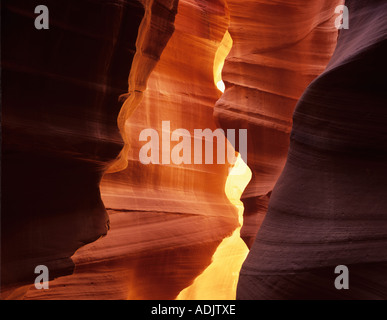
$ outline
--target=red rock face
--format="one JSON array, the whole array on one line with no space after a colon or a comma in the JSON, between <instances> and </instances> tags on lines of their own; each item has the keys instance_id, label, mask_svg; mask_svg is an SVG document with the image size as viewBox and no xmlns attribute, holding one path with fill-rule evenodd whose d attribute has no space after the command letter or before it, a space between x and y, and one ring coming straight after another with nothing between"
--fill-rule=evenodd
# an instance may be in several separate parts
<instances>
[{"instance_id":1,"label":"red rock face","mask_svg":"<svg viewBox=\"0 0 387 320\"><path fill-rule=\"evenodd\" d=\"M153 39L152 30L144 25L140 26L136 52L129 77L129 90L118 119L125 146L118 160L113 163L101 183L102 199L109 213L110 229L106 237L80 249L71 257L76 267L72 275L52 281L47 292L31 289L25 294L24 299L173 299L185 288L210 264L212 256L220 242L234 231L238 224L237 210L225 196L225 186L229 165L221 164L145 165L140 162L139 151L146 142L139 141L140 131L150 128L158 130L161 141L162 133L162 121L170 121L171 131L180 128L187 129L193 137L195 129L217 129L213 117L213 106L221 94L214 83L214 64L215 56L228 26L229 18L224 2L198 3L194 1L180 1L174 27L174 32L149 78L144 78L144 71L150 71L147 50L154 52L142 38ZM161 10L153 8L157 13ZM155 24L161 23L156 19Z\"/></svg>"},{"instance_id":2,"label":"red rock face","mask_svg":"<svg viewBox=\"0 0 387 320\"><path fill-rule=\"evenodd\" d=\"M387 30L386 19L387 7L384 1L367 2L354 0L347 2L350 14L350 29L341 31L336 50L326 69L306 90L299 101L295 111L290 147L285 168L273 191L267 214L248 257L242 268L237 295L241 299L385 299L387 295L386 263L387 259L386 187L385 178L387 171L386 117L387 85L385 76L386 68L385 58L387 53L386 38ZM349 290L337 290L334 285L336 276L334 272L337 265L346 265L349 270Z\"/></svg>"},{"instance_id":3,"label":"red rock face","mask_svg":"<svg viewBox=\"0 0 387 320\"><path fill-rule=\"evenodd\" d=\"M74 266L70 256L80 247L107 233L108 217L100 197L99 184L102 174L119 153L123 145L117 126L117 117L122 105L119 101L119 96L127 91L128 77L136 47L136 41L139 27L144 15L144 7L140 2L82 1L45 1L50 11L50 30L38 30L34 28L34 8L40 3L36 1L11 0L2 2L2 148L1 251L1 289L5 297L13 287L28 283L33 283L35 266L42 264L49 266L51 277L71 273ZM146 50L149 61L157 61L161 52L173 30L173 21L176 8L169 4L167 13L157 19L163 22L163 28L153 32L152 44L158 48L150 54Z\"/></svg>"},{"instance_id":4,"label":"red rock face","mask_svg":"<svg viewBox=\"0 0 387 320\"><path fill-rule=\"evenodd\" d=\"M199 275L210 263L212 256L222 239L231 234L238 224L236 210L229 202L224 192L228 169L227 165L152 164L146 165L140 163L139 150L146 143L139 141L140 131L150 128L158 130L162 149L162 121L170 121L171 131L180 128L188 130L193 138L194 129L216 129L212 114L215 103L220 94L215 85L213 71L215 54L227 29L228 20L224 2L215 1L201 5L194 1L180 1L175 22L175 31L163 53L159 62L150 77L143 98L135 112L130 116L126 123L126 133L128 148L126 169L105 175L101 185L104 203L112 214L112 223L115 216L131 228L125 229L118 225L118 231L112 224L110 240L118 233L125 232L126 236L116 240L114 246L127 246L126 252L121 253L127 260L120 264L120 269L126 269L131 275L125 298L134 299L173 299ZM137 227L132 227L134 216ZM160 151L160 163L163 158ZM191 139L192 147L195 140ZM177 143L171 143L171 147Z\"/></svg>"},{"instance_id":5,"label":"red rock face","mask_svg":"<svg viewBox=\"0 0 387 320\"><path fill-rule=\"evenodd\" d=\"M242 236L248 246L252 245L253 241L266 212L271 192L285 164L289 143L289 136L292 125L292 116L297 101L309 83L325 69L336 44L337 32L334 23L336 17L334 11L340 0L319 1L243 1L227 1L230 12L230 24L229 31L233 40L233 46L223 69L223 78L227 89L215 107L215 116L223 128L248 128L248 164L254 175L242 197L245 208Z\"/></svg>"},{"instance_id":6,"label":"red rock face","mask_svg":"<svg viewBox=\"0 0 387 320\"><path fill-rule=\"evenodd\" d=\"M178 12L175 22L175 30L147 84L147 88L137 109L126 121L127 167L122 171L106 174L101 185L104 204L123 220L130 222L134 213L137 217L139 229L147 232L133 233L128 229L127 238L118 240L117 244L134 243L125 255L130 256L133 249L137 256L136 261L122 266L136 275L129 286L129 299L173 299L186 287L209 265L212 256L222 239L231 234L238 225L236 210L230 203L225 194L225 184L229 169L228 165L204 164L161 165L163 154L159 154L160 164L140 164L139 152L146 142L138 141L142 130L152 128L158 131L161 150L162 146L162 121L169 121L171 131L181 128L187 129L193 138L195 129L217 129L213 117L213 107L220 94L214 83L214 59L228 25L228 16L224 1L199 2L191 1L179 1ZM136 243L145 243L141 248L136 248ZM160 283L159 289L155 290L154 283ZM147 269L146 265L153 265L152 269ZM111 232L112 237L115 231L113 226ZM177 143L172 141L171 148ZM195 143L192 137L191 146Z\"/></svg>"},{"instance_id":7,"label":"red rock face","mask_svg":"<svg viewBox=\"0 0 387 320\"><path fill-rule=\"evenodd\" d=\"M45 299L163 299L211 297L212 283L206 283L221 265L219 259L209 267L212 258L246 257L247 248L240 239L237 210L226 197L225 186L230 167L225 164L142 164L138 153L145 143L138 138L143 129L155 129L162 138L162 120L170 123L170 131L183 127L193 137L194 129L248 129L247 162L254 176L242 196L245 210L241 237L252 250L242 268L238 289L238 299L357 298L386 298L386 225L385 220L386 128L386 5L381 1L350 0L350 29L337 32L335 8L342 0L302 1L229 0L45 1L50 10L50 30L34 30L34 9L39 3L33 0L4 0L2 4L2 129L1 282L2 298ZM49 266L51 281L49 290L34 290L34 267L41 264ZM350 267L350 290L335 290L334 266L343 265ZM232 41L232 49L224 64L223 77L226 87L224 95L216 88L221 64ZM231 235L236 245L229 257L224 240Z\"/></svg>"}]
</instances>

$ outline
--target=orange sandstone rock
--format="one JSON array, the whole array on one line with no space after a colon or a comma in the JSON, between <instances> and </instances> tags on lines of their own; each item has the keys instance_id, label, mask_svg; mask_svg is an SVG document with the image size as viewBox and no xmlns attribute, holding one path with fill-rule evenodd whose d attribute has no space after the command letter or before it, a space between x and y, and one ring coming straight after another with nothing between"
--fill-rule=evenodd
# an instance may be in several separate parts
<instances>
[{"instance_id":1,"label":"orange sandstone rock","mask_svg":"<svg viewBox=\"0 0 387 320\"><path fill-rule=\"evenodd\" d=\"M230 24L229 31L233 41L233 47L225 62L223 70L223 80L226 85L226 90L215 106L214 116L223 128L248 128L248 164L254 176L241 197L245 207L244 224L241 233L246 243L251 246L266 212L271 192L284 166L288 148L293 112L297 101L310 82L324 70L336 45L337 33L334 22L337 17L334 12L336 7L341 1L337 0L317 1L269 1L263 0L247 1L227 0L230 13Z\"/></svg>"},{"instance_id":2,"label":"orange sandstone rock","mask_svg":"<svg viewBox=\"0 0 387 320\"><path fill-rule=\"evenodd\" d=\"M129 75L129 94L119 117L120 129L124 136L125 145L118 163L113 164L103 178L101 185L102 199L109 212L110 230L105 237L78 250L72 258L75 264L75 270L73 275L55 280L47 292L38 292L32 288L25 297L29 299L83 298L114 299L173 299L185 288L210 264L212 256L220 242L238 227L237 209L229 202L225 194L225 184L230 165L205 164L201 165L145 165L140 163L139 152L144 143L138 140L141 130L148 128L158 129L161 138L161 124L163 120L170 121L171 129L184 128L190 131L193 138L193 129L217 129L213 117L213 107L221 92L217 89L214 78L214 60L228 26L228 12L224 1L199 2L191 1L180 1L174 26L175 30L147 82L142 80L143 60ZM142 36L140 32L137 45Z\"/></svg>"}]
</instances>

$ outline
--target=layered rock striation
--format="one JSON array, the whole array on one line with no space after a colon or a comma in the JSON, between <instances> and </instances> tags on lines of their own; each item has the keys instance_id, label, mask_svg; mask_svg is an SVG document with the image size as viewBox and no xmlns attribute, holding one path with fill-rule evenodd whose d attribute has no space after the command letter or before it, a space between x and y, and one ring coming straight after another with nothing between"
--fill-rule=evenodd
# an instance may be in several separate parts
<instances>
[{"instance_id":1,"label":"layered rock striation","mask_svg":"<svg viewBox=\"0 0 387 320\"><path fill-rule=\"evenodd\" d=\"M134 56L140 49L147 57L148 64L141 78L146 79L165 45L172 32L177 1L155 1L143 3L138 1L45 1L50 13L50 30L37 30L34 26L34 8L41 3L37 1L13 0L2 2L2 173L1 226L1 282L2 296L7 297L15 287L33 283L35 266L43 264L49 268L51 278L72 272L74 267L71 257L78 248L106 234L108 229L108 217L100 196L99 183L104 172L124 146L117 127L117 118L122 105L118 98L128 91L128 79ZM143 24L144 16L152 21L152 36L144 40L141 47L136 45L139 27ZM159 9L151 11L148 6L152 4Z\"/></svg>"},{"instance_id":2,"label":"layered rock striation","mask_svg":"<svg viewBox=\"0 0 387 320\"><path fill-rule=\"evenodd\" d=\"M102 198L109 214L110 230L105 237L79 249L72 257L75 267L73 274L50 282L50 289L45 292L31 288L23 298L31 299L175 299L180 291L192 284L195 279L211 262L211 258L219 244L239 226L236 208L230 203L225 194L225 186L230 164L193 164L194 129L217 129L213 117L213 107L221 92L217 89L214 76L225 54L218 52L220 47L226 46L223 40L229 23L228 11L224 1L179 1L173 33L148 79L144 79L144 70L149 71L148 51L155 52L142 44L144 25L140 26L136 43L137 50L129 76L129 89L118 118L118 124L125 144L117 161L111 164L101 183ZM192 148L192 164L163 164L162 137L179 128L188 129ZM159 137L159 163L142 164L139 154L141 149L148 141L140 141L141 132L148 129L156 130ZM149 26L157 25L162 31L166 22L156 20ZM170 122L170 130L163 130L162 121ZM154 47L156 35L150 35L151 43ZM178 143L170 142L171 149ZM215 155L217 145L212 148ZM156 8L155 13L163 12Z\"/></svg>"},{"instance_id":3,"label":"layered rock striation","mask_svg":"<svg viewBox=\"0 0 387 320\"><path fill-rule=\"evenodd\" d=\"M223 128L244 128L248 130L248 155L247 164L251 168L253 176L242 197L245 209L242 236L248 246L252 245L253 241L266 212L271 192L285 164L292 124L292 115L297 101L309 83L324 70L336 45L337 33L334 23L335 19L335 7L341 2L336 0L318 1L267 1L263 0L242 2L229 0L230 20L229 32L233 40L233 47L225 62L223 70L223 79L226 85L226 91L215 106L214 116Z\"/></svg>"},{"instance_id":4,"label":"layered rock striation","mask_svg":"<svg viewBox=\"0 0 387 320\"><path fill-rule=\"evenodd\" d=\"M4 0L2 4L2 167L1 234L1 296L10 299L168 299L234 298L238 270L248 250L240 235L251 249L242 269L238 287L238 299L386 298L386 190L384 179L387 170L386 129L386 4L382 1L348 0L351 28L337 32L335 8L342 0L305 1L229 0L149 0L101 1L91 0L45 1L50 13L50 30L36 30L34 8L41 3L34 0ZM215 129L219 126L225 129L248 129L246 162L252 173L252 180L244 190L251 173L240 159L230 175L230 164L196 164L194 129ZM36 265L47 265L50 271L50 290L36 290L33 285ZM181 141L189 141L191 148L190 163L174 163L169 152ZM337 290L334 285L336 265L347 265L350 273L350 290ZM152 154L160 163L145 163L139 154L147 142L140 135L148 130L154 132ZM177 129L185 129L180 141L171 141L171 133ZM239 197L243 190L244 219ZM210 149L215 155L218 146L216 142Z\"/></svg>"},{"instance_id":5,"label":"layered rock striation","mask_svg":"<svg viewBox=\"0 0 387 320\"><path fill-rule=\"evenodd\" d=\"M384 1L370 1L351 0L346 2L350 13L350 27L340 31L337 47L325 71L307 87L296 107L289 151L285 168L274 189L270 200L269 209L248 257L243 266L238 286L238 298L243 299L387 299L387 280L385 270L387 263L387 223L386 208L387 138L386 131L387 117L386 108L387 102L386 83L387 26L386 19L387 7ZM346 265L349 271L349 290L337 290L334 284L337 276L334 269L339 265Z\"/></svg>"}]
</instances>

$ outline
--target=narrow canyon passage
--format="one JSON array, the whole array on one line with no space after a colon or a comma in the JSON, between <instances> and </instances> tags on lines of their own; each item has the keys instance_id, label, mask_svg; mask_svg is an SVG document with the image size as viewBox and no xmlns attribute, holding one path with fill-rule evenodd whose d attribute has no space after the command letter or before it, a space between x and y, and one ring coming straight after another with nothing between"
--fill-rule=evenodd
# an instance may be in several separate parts
<instances>
[{"instance_id":1,"label":"narrow canyon passage","mask_svg":"<svg viewBox=\"0 0 387 320\"><path fill-rule=\"evenodd\" d=\"M387 3L383 0L245 0L47 0L50 29L36 28L38 0L1 0L2 71L1 226L1 298L34 300L173 300L350 299L387 299L387 227L386 210L387 140L386 130L387 82ZM336 266L349 267L351 289L337 290L334 271ZM41 290L34 286L36 266L47 266L49 289Z\"/></svg>"},{"instance_id":2,"label":"narrow canyon passage","mask_svg":"<svg viewBox=\"0 0 387 320\"><path fill-rule=\"evenodd\" d=\"M240 231L243 224L243 215L244 209L243 204L240 200L242 194L246 186L251 179L251 171L239 155L235 165L230 172L226 184L226 194L231 203L237 207L240 226L233 232L231 236L224 239L217 248L212 258L211 264L195 279L193 284L178 294L177 300L236 300L237 283L242 264L245 260L249 250L245 243L240 236Z\"/></svg>"},{"instance_id":3,"label":"narrow canyon passage","mask_svg":"<svg viewBox=\"0 0 387 320\"><path fill-rule=\"evenodd\" d=\"M224 60L231 46L231 39L226 33L229 23L227 7L224 1L203 2L200 6L195 0L179 1L173 33L148 79L143 79L143 64L147 64L147 56L135 58L129 81L129 88L133 88L127 97L119 116L120 131L124 136L125 145L117 162L113 163L101 182L101 196L109 215L110 228L106 236L81 248L72 257L76 267L73 275L52 281L51 288L47 293L32 291L27 293L26 298L33 299L67 298L69 293L68 284L75 289L70 294L82 298L125 299L175 299L181 291L190 286L194 281L210 264L215 251L225 238L238 236L237 229L241 221L240 210L231 203L225 192L230 164L193 164L169 165L153 164L145 165L140 162L139 150L145 144L139 140L141 130L154 127L162 135L162 121L170 121L171 131L181 127L192 133L196 129L216 129L212 109L222 93L217 87ZM238 272L247 250L242 241L242 252L233 253L240 256L237 270L230 271L232 276L228 281L231 285L225 287L225 297L235 299ZM213 295L220 283L213 282ZM139 31L147 32L146 26L141 25ZM229 271L225 269L222 273L226 279ZM145 45L137 40L137 46ZM138 39L145 39L139 34ZM239 189L244 189L243 182ZM234 200L236 192L232 191Z\"/></svg>"}]
</instances>

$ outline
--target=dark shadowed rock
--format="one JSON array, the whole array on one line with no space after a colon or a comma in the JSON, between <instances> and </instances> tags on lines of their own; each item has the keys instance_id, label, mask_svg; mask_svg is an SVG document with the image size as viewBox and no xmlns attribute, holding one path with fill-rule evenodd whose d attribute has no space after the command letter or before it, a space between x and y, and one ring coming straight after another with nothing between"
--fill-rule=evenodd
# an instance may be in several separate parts
<instances>
[{"instance_id":1,"label":"dark shadowed rock","mask_svg":"<svg viewBox=\"0 0 387 320\"><path fill-rule=\"evenodd\" d=\"M296 107L288 157L284 170L272 193L267 214L248 257L242 268L238 289L238 299L387 299L386 263L387 259L387 185L385 180L387 175L387 83L386 79L387 31L387 4L383 1L361 1L353 0L347 2L350 13L350 30L341 30L337 47L327 68L306 90ZM349 290L337 290L333 284L337 275L333 272L337 265L346 265L349 269Z\"/></svg>"}]
</instances>

